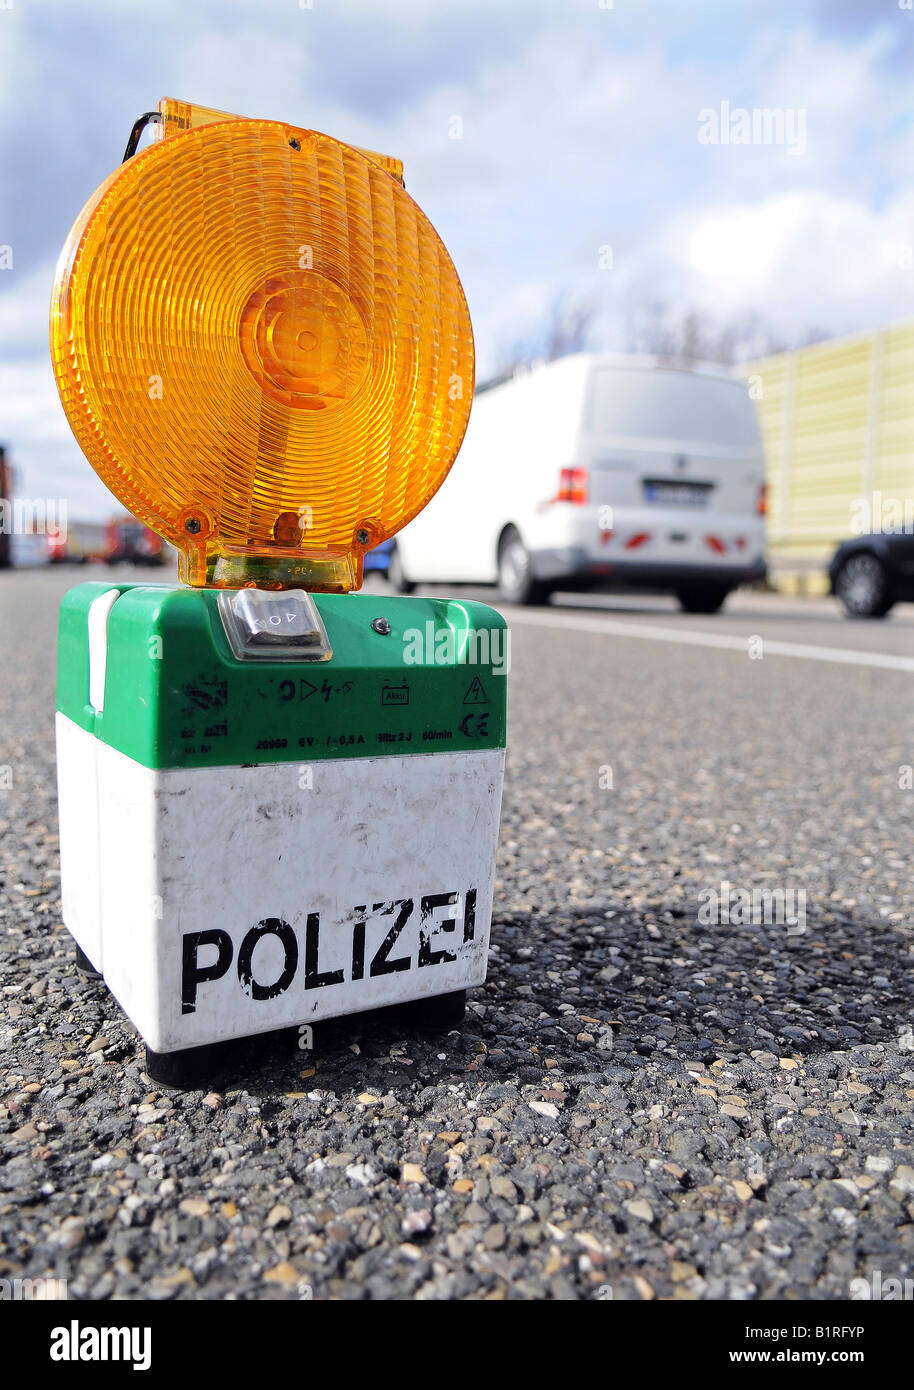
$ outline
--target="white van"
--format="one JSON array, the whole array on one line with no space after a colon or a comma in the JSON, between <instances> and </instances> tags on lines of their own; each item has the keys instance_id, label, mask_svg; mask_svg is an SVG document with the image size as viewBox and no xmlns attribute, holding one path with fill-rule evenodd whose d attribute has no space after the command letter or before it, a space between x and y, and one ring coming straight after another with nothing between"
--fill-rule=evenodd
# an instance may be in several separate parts
<instances>
[{"instance_id":1,"label":"white van","mask_svg":"<svg viewBox=\"0 0 914 1390\"><path fill-rule=\"evenodd\" d=\"M466 438L450 475L426 509L396 537L390 559L390 578L402 593L420 582L499 583L505 598L520 603L544 602L554 589L648 589L673 592L688 612L716 612L737 584L765 577L765 465L755 410L745 383L714 369L678 370L643 357L581 353L538 367L477 393Z\"/></svg>"}]
</instances>

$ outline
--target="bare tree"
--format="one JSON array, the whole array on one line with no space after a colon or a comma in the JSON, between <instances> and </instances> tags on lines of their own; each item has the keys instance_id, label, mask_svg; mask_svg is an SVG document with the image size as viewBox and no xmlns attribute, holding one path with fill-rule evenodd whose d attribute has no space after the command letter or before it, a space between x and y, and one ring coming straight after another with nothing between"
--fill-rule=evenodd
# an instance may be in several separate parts
<instances>
[{"instance_id":1,"label":"bare tree","mask_svg":"<svg viewBox=\"0 0 914 1390\"><path fill-rule=\"evenodd\" d=\"M575 299L567 295L559 295L553 301L546 318L538 328L515 342L499 354L497 373L499 380L508 378L520 367L527 366L536 361L553 361L576 352L583 351L589 346L599 306L591 299Z\"/></svg>"},{"instance_id":2,"label":"bare tree","mask_svg":"<svg viewBox=\"0 0 914 1390\"><path fill-rule=\"evenodd\" d=\"M794 341L776 332L754 312L724 323L722 327L697 310L690 309L680 315L661 303L654 302L639 307L626 318L626 345L628 351L656 356L672 365L686 366L701 362L729 366L741 361L774 355L797 346L805 346L823 339L826 335L819 330L809 330Z\"/></svg>"},{"instance_id":3,"label":"bare tree","mask_svg":"<svg viewBox=\"0 0 914 1390\"><path fill-rule=\"evenodd\" d=\"M777 332L754 311L720 324L698 309L674 310L661 301L639 298L623 310L623 340L627 352L653 356L667 365L685 367L703 362L727 367L821 341L828 336L818 329L811 329L792 340ZM519 369L538 361L551 361L591 347L599 348L597 325L602 308L593 298L577 299L566 293L555 298L542 325L501 352L496 376L481 386L491 386L509 379Z\"/></svg>"}]
</instances>

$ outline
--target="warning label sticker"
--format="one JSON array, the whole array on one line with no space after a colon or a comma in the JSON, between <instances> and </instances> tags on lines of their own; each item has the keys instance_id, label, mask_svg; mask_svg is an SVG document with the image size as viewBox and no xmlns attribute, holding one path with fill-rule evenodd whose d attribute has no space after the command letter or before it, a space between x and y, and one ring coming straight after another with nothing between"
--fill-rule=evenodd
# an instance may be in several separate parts
<instances>
[{"instance_id":1,"label":"warning label sticker","mask_svg":"<svg viewBox=\"0 0 914 1390\"><path fill-rule=\"evenodd\" d=\"M463 705L473 705L489 703L489 699L482 683L477 675L471 682L464 696L463 701Z\"/></svg>"}]
</instances>

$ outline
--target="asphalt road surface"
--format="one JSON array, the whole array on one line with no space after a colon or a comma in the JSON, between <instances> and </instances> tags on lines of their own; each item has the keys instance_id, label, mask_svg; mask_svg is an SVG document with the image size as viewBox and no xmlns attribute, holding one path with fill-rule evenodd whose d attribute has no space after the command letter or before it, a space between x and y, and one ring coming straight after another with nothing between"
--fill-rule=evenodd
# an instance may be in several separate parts
<instances>
[{"instance_id":1,"label":"asphalt road surface","mask_svg":"<svg viewBox=\"0 0 914 1390\"><path fill-rule=\"evenodd\" d=\"M740 594L721 617L682 617L667 600L560 599L548 609L509 611L513 634L508 764L489 980L474 996L462 1030L433 1038L355 1018L325 1027L311 1056L277 1043L244 1073L208 1091L166 1092L145 1077L140 1040L103 988L76 975L73 944L60 922L53 737L56 608L63 590L88 572L0 574L3 668L0 697L0 1278L67 1278L70 1298L847 1299L853 1280L911 1276L914 1257L912 874L914 609L900 608L882 623L847 622L831 603Z\"/></svg>"}]
</instances>

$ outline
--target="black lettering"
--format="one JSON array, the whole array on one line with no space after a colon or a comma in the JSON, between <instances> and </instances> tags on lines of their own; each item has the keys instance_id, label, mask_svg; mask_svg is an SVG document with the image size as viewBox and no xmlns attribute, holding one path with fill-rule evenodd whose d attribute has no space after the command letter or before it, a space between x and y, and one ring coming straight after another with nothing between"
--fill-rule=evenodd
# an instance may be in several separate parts
<instances>
[{"instance_id":1,"label":"black lettering","mask_svg":"<svg viewBox=\"0 0 914 1390\"><path fill-rule=\"evenodd\" d=\"M353 930L352 957L352 981L364 979L364 963L366 923L364 919L355 923ZM355 908L356 915L361 915L366 912L365 905Z\"/></svg>"},{"instance_id":2,"label":"black lettering","mask_svg":"<svg viewBox=\"0 0 914 1390\"><path fill-rule=\"evenodd\" d=\"M288 988L294 976L298 961L298 945L294 932L289 924L280 919L265 919L249 930L244 938L238 953L237 968L240 983L245 992L256 1000L268 1000L276 997ZM275 982L269 985L262 985L253 978L252 957L257 944L265 935L275 935L281 942L285 955L283 970Z\"/></svg>"},{"instance_id":3,"label":"black lettering","mask_svg":"<svg viewBox=\"0 0 914 1390\"><path fill-rule=\"evenodd\" d=\"M344 982L344 974L342 969L320 973L319 968L319 944L320 918L318 913L309 913L307 917L305 957L305 989L319 988Z\"/></svg>"},{"instance_id":4,"label":"black lettering","mask_svg":"<svg viewBox=\"0 0 914 1390\"><path fill-rule=\"evenodd\" d=\"M220 978L228 971L233 956L233 946L229 934L221 929L208 929L202 931L185 934L183 938L182 967L182 1014L193 1013L196 1008L197 985ZM200 966L198 962L199 949L205 946L216 946L217 956L215 962L208 966Z\"/></svg>"},{"instance_id":5,"label":"black lettering","mask_svg":"<svg viewBox=\"0 0 914 1390\"><path fill-rule=\"evenodd\" d=\"M477 889L473 888L468 890L465 897L464 914L464 926L463 937L464 943L474 940L477 893Z\"/></svg>"},{"instance_id":6,"label":"black lettering","mask_svg":"<svg viewBox=\"0 0 914 1390\"><path fill-rule=\"evenodd\" d=\"M420 913L418 967L423 967L456 961L456 955L442 949L434 952L431 947L431 936L438 932L454 932L457 920L453 917L444 919L440 922L429 923L432 913L442 907L455 905L457 900L457 892L425 895L420 900Z\"/></svg>"},{"instance_id":7,"label":"black lettering","mask_svg":"<svg viewBox=\"0 0 914 1390\"><path fill-rule=\"evenodd\" d=\"M397 940L414 907L413 900L395 900L388 904L383 902L374 904L374 911L390 916L399 903L401 910L374 957L370 969L371 978L410 969L411 957L401 957L392 961L388 959L389 952Z\"/></svg>"}]
</instances>

